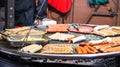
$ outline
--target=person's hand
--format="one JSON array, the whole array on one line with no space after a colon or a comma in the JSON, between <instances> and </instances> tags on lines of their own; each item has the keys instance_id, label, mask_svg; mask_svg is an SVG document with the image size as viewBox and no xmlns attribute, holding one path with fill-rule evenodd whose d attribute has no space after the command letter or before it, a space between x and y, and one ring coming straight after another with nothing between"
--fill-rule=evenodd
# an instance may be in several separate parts
<instances>
[{"instance_id":1,"label":"person's hand","mask_svg":"<svg viewBox=\"0 0 120 67\"><path fill-rule=\"evenodd\" d=\"M36 19L34 22L35 25L42 25L42 19Z\"/></svg>"}]
</instances>

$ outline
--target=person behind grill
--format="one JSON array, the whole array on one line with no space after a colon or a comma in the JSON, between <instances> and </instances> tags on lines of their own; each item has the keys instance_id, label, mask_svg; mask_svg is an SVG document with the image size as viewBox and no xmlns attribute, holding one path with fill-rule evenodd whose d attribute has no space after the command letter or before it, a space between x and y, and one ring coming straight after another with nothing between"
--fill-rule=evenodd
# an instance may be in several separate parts
<instances>
[{"instance_id":1,"label":"person behind grill","mask_svg":"<svg viewBox=\"0 0 120 67\"><path fill-rule=\"evenodd\" d=\"M33 24L35 20L36 19L40 19L40 20L47 17L46 8L47 10L47 0L38 0L38 4L36 6L36 0L15 0L15 24L14 22L15 26L29 26L33 25Z\"/></svg>"}]
</instances>

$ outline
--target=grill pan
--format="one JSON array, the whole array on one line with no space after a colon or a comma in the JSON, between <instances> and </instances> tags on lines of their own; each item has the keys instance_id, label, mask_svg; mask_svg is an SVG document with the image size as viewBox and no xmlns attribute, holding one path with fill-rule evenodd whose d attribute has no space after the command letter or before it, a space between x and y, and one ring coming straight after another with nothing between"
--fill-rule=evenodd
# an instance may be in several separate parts
<instances>
[{"instance_id":1,"label":"grill pan","mask_svg":"<svg viewBox=\"0 0 120 67\"><path fill-rule=\"evenodd\" d=\"M58 62L58 60L60 60L60 59L65 59L65 60L77 60L77 61L81 59L85 60L90 59L91 61L89 63L73 63L73 62L72 63L67 63L67 64L78 64L78 65L82 65L83 64L83 65L87 65L88 64L88 65L93 65L94 63L96 63L97 60L101 59L100 60L104 58L112 58L112 57L119 57L120 56L120 52L110 52L110 53L96 53L96 54L40 54L40 53L24 53L24 52L19 52L18 50L19 50L19 47L17 48L10 46L9 42L6 42L6 41L0 41L0 51L1 53L4 53L8 55L11 55L11 56L16 56L25 60L29 60L25 58L30 58L30 60L29 61L31 61L31 62L42 62L43 64L44 62L46 63L61 63L61 62ZM50 43L66 43L66 42L60 42L60 41L51 41ZM47 62L48 59L54 59L54 60L57 59L57 62L53 62L52 61L50 62L50 60L49 60L49 62ZM66 62L62 62L66 64ZM46 62L44 61L43 60L46 60ZM42 60L42 61L39 61ZM93 60L96 60L96 61Z\"/></svg>"}]
</instances>

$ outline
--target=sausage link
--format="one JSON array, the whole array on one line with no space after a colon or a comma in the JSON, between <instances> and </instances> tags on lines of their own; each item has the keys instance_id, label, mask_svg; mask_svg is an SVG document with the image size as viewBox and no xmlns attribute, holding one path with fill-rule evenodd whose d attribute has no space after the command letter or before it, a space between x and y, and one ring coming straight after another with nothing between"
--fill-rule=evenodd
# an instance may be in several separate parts
<instances>
[{"instance_id":1,"label":"sausage link","mask_svg":"<svg viewBox=\"0 0 120 67\"><path fill-rule=\"evenodd\" d=\"M94 53L96 53L94 51L90 50L88 46L84 46L84 47L87 51L89 54Z\"/></svg>"},{"instance_id":2,"label":"sausage link","mask_svg":"<svg viewBox=\"0 0 120 67\"><path fill-rule=\"evenodd\" d=\"M81 51L80 46L76 46L75 48L78 54L81 54L82 53L82 49Z\"/></svg>"},{"instance_id":3,"label":"sausage link","mask_svg":"<svg viewBox=\"0 0 120 67\"><path fill-rule=\"evenodd\" d=\"M87 51L84 47L80 46L80 48L83 54L87 54Z\"/></svg>"},{"instance_id":4,"label":"sausage link","mask_svg":"<svg viewBox=\"0 0 120 67\"><path fill-rule=\"evenodd\" d=\"M94 46L95 47L101 51L103 51L107 48L111 47L112 46L116 44L112 43L105 43L103 44L102 44Z\"/></svg>"},{"instance_id":5,"label":"sausage link","mask_svg":"<svg viewBox=\"0 0 120 67\"><path fill-rule=\"evenodd\" d=\"M118 46L116 47L108 48L103 51L105 52L116 52L120 51L120 46Z\"/></svg>"},{"instance_id":6,"label":"sausage link","mask_svg":"<svg viewBox=\"0 0 120 67\"><path fill-rule=\"evenodd\" d=\"M96 53L99 51L95 48L91 46L88 46L89 49Z\"/></svg>"}]
</instances>

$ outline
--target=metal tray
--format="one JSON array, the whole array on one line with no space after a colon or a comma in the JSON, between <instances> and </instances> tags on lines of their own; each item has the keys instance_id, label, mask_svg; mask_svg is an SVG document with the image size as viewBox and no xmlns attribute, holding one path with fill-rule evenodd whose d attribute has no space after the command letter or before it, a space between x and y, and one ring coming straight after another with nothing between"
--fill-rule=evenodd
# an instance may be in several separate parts
<instances>
[{"instance_id":1,"label":"metal tray","mask_svg":"<svg viewBox=\"0 0 120 67\"><path fill-rule=\"evenodd\" d=\"M24 38L25 37L25 35L12 35L10 37L6 37L6 40L8 41L11 46L13 46L13 47L22 47L24 45L34 44L35 43L36 44L44 45L48 43L50 39L46 36L42 34L39 35L29 35L30 37L34 37L34 38L43 38L39 40L26 40L25 42L24 40L21 40L21 38ZM11 38L10 38L11 37Z\"/></svg>"}]
</instances>

